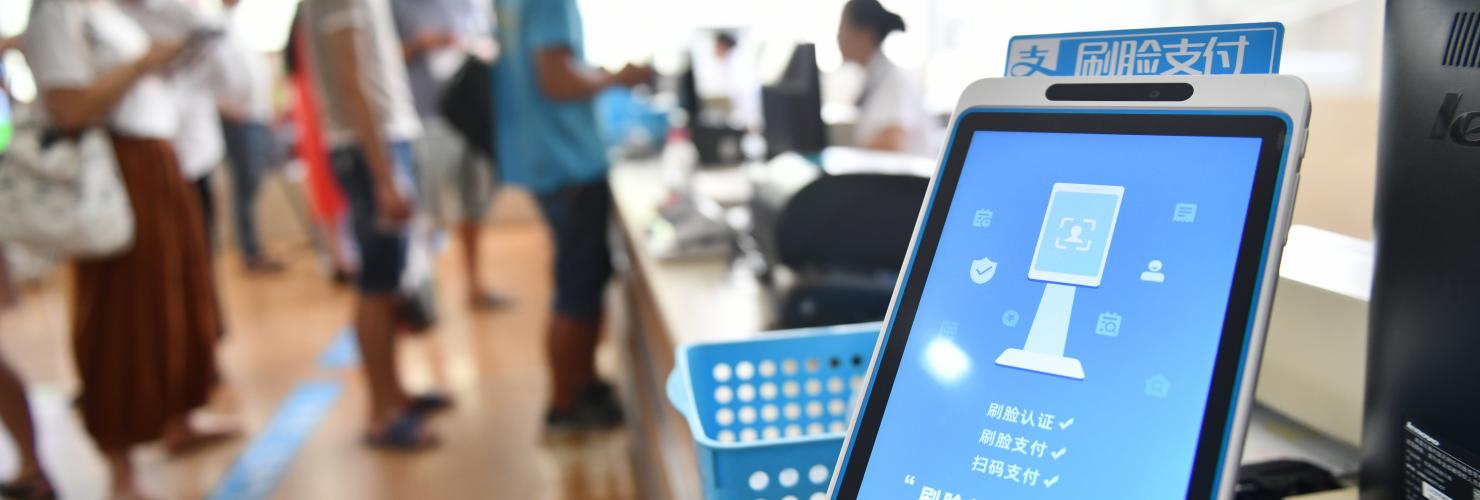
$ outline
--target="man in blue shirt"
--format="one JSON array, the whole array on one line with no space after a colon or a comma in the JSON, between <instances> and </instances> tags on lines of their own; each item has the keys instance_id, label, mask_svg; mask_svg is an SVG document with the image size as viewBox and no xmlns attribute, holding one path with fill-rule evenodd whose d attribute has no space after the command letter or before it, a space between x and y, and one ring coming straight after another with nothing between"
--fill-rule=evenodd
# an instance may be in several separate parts
<instances>
[{"instance_id":1,"label":"man in blue shirt","mask_svg":"<svg viewBox=\"0 0 1480 500\"><path fill-rule=\"evenodd\" d=\"M553 430L618 424L623 416L609 385L596 378L594 358L603 314L602 295L612 271L606 231L611 201L606 179L609 163L600 137L593 98L601 90L615 86L635 86L653 78L651 68L628 65L616 74L590 67L585 61L581 18L575 0L496 0L498 36L502 52L495 79L500 172L506 182L527 187L534 193L555 240L555 304L546 342L553 380L553 397L545 423Z\"/></svg>"}]
</instances>

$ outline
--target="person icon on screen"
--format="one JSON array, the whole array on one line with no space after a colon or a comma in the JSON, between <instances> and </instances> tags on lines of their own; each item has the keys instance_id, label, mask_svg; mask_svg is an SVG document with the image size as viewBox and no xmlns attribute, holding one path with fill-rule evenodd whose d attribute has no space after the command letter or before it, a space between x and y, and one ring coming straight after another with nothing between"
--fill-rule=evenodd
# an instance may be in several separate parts
<instances>
[{"instance_id":1,"label":"person icon on screen","mask_svg":"<svg viewBox=\"0 0 1480 500\"><path fill-rule=\"evenodd\" d=\"M1083 231L1083 227L1078 225L1074 225L1070 230L1070 234L1068 238L1064 240L1067 243L1073 243L1078 244L1083 242L1081 235Z\"/></svg>"},{"instance_id":2,"label":"person icon on screen","mask_svg":"<svg viewBox=\"0 0 1480 500\"><path fill-rule=\"evenodd\" d=\"M1163 267L1163 263L1159 260L1153 260L1148 263L1148 270L1142 273L1140 280L1155 283L1161 283L1165 281L1165 276L1161 271Z\"/></svg>"}]
</instances>

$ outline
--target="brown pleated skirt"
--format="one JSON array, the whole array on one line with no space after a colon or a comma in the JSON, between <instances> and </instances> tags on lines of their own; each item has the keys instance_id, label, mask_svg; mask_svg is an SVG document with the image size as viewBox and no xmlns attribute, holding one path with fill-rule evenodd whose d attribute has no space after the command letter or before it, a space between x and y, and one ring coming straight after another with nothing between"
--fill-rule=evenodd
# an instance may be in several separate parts
<instances>
[{"instance_id":1,"label":"brown pleated skirt","mask_svg":"<svg viewBox=\"0 0 1480 500\"><path fill-rule=\"evenodd\" d=\"M158 439L169 419L178 418L205 404L217 380L215 349L221 333L221 323L197 194L182 176L171 144L161 140L113 137L113 146L135 217L135 236L132 248L124 254L100 260L79 261L76 266L73 311L74 352L83 387L79 403L88 430L103 450L117 450Z\"/></svg>"}]
</instances>

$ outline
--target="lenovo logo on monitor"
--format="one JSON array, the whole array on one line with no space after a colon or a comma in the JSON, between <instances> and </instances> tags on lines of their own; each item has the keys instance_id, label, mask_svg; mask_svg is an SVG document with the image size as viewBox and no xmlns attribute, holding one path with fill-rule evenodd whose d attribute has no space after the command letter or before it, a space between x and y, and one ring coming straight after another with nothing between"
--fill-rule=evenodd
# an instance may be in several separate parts
<instances>
[{"instance_id":1,"label":"lenovo logo on monitor","mask_svg":"<svg viewBox=\"0 0 1480 500\"><path fill-rule=\"evenodd\" d=\"M1465 146L1480 147L1480 111L1473 111L1457 114L1457 110L1463 95L1459 93L1447 93L1444 99L1430 133L1430 138L1436 140L1443 140L1447 137L1450 141Z\"/></svg>"}]
</instances>

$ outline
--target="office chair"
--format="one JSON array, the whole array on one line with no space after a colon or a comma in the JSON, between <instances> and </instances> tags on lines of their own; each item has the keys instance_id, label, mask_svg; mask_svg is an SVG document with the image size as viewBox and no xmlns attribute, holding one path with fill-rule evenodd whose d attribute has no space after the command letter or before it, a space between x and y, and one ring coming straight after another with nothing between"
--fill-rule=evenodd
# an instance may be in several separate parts
<instances>
[{"instance_id":1,"label":"office chair","mask_svg":"<svg viewBox=\"0 0 1480 500\"><path fill-rule=\"evenodd\" d=\"M779 328L796 328L876 321L884 317L930 180L921 177L875 174L851 174L835 176L822 176L796 193L783 210L777 222L777 251L780 263L793 271L798 280L783 292L778 317Z\"/></svg>"}]
</instances>

